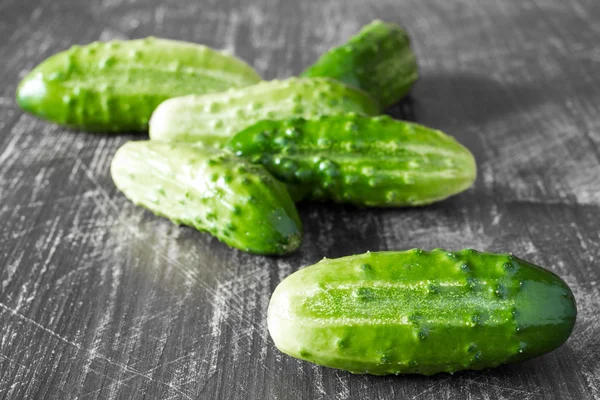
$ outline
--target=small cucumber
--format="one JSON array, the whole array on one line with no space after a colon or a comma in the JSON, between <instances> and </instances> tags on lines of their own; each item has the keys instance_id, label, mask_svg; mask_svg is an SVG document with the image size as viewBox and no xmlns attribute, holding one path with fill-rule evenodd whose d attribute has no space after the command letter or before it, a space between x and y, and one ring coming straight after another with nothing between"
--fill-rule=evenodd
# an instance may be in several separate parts
<instances>
[{"instance_id":1,"label":"small cucumber","mask_svg":"<svg viewBox=\"0 0 600 400\"><path fill-rule=\"evenodd\" d=\"M41 63L24 78L17 91L17 102L27 112L60 125L84 130L113 132L146 130L151 113L163 101L172 97L196 93L201 94L223 91L230 88L250 85L258 82L262 79L250 66L238 59L202 45L150 37L145 39L127 41L95 42L85 46L77 46L53 56Z\"/></svg>"},{"instance_id":2,"label":"small cucumber","mask_svg":"<svg viewBox=\"0 0 600 400\"><path fill-rule=\"evenodd\" d=\"M555 349L567 340L574 326L577 311L574 297L566 283L552 273L511 255L480 253L470 249L454 252L438 249L431 251L414 249L409 251L369 253L335 259L325 259L313 266L299 270L282 281L273 293L268 310L268 328L276 346L284 353L325 366L347 370L354 373L367 373L379 375L415 373L429 375L468 369L476 370L535 357Z\"/></svg>"},{"instance_id":3,"label":"small cucumber","mask_svg":"<svg viewBox=\"0 0 600 400\"><path fill-rule=\"evenodd\" d=\"M152 140L215 143L221 144L243 129L263 119L282 119L292 117L311 117L326 114L338 114L354 112L375 116L380 111L374 100L365 93L336 81L324 78L314 79L291 78L283 81L275 80L225 92L198 96L189 96L167 100L159 106L152 116L150 126L150 136Z\"/></svg>"},{"instance_id":4,"label":"small cucumber","mask_svg":"<svg viewBox=\"0 0 600 400\"><path fill-rule=\"evenodd\" d=\"M418 78L418 67L415 55L411 48L409 35L403 28L395 24L376 20L366 26L356 35L343 45L329 51L320 57L317 62L302 73L302 77L330 77L355 86L362 89L378 100L382 107L387 107L397 102L407 94L414 83Z\"/></svg>"},{"instance_id":5,"label":"small cucumber","mask_svg":"<svg viewBox=\"0 0 600 400\"><path fill-rule=\"evenodd\" d=\"M387 116L369 117L354 115L324 116L313 120L293 119L282 121L262 121L237 134L228 144L229 148L241 156L246 156L255 162L261 163L278 179L295 187L298 193L305 192L308 198L330 200L364 206L411 206L428 204L448 197L469 188L476 178L476 163L471 153L451 137L441 132L416 124L395 120Z\"/></svg>"},{"instance_id":6,"label":"small cucumber","mask_svg":"<svg viewBox=\"0 0 600 400\"><path fill-rule=\"evenodd\" d=\"M172 144L153 141L126 142L115 154L111 167L111 173L116 186L133 202L171 220L175 223L189 225L201 231L206 231L230 246L249 252L261 254L283 254L296 250L301 243L302 227L297 211L284 185L276 180L261 166L249 164L224 151L201 148L187 144Z\"/></svg>"}]
</instances>

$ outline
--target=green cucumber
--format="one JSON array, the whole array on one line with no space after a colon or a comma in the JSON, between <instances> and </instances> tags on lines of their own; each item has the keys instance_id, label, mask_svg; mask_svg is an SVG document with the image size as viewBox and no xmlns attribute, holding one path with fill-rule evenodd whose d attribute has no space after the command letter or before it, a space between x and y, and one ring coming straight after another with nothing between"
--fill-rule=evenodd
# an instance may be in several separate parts
<instances>
[{"instance_id":1,"label":"green cucumber","mask_svg":"<svg viewBox=\"0 0 600 400\"><path fill-rule=\"evenodd\" d=\"M240 155L262 164L278 179L295 187L295 191L313 199L324 199L364 206L411 206L428 204L448 197L469 188L476 178L476 163L471 153L451 137L441 132L417 124L395 120L387 116L369 117L354 115L326 116L310 120L292 119L281 121L262 121L237 134L228 144L229 148Z\"/></svg>"},{"instance_id":2,"label":"green cucumber","mask_svg":"<svg viewBox=\"0 0 600 400\"><path fill-rule=\"evenodd\" d=\"M191 226L201 231L206 231L228 245L249 252L261 254L283 254L296 250L301 243L302 225L295 206L284 185L273 178L263 167L250 164L224 151L202 148L185 144L166 143L153 141L135 141L126 143L115 154L111 167L111 174L115 184L131 201L177 223Z\"/></svg>"},{"instance_id":3,"label":"green cucumber","mask_svg":"<svg viewBox=\"0 0 600 400\"><path fill-rule=\"evenodd\" d=\"M343 45L329 51L320 57L317 62L302 73L302 77L330 77L355 86L362 89L378 100L382 107L387 107L397 102L406 95L418 78L418 67L415 55L411 48L409 35L403 28L395 24L376 20L366 26L356 35Z\"/></svg>"},{"instance_id":4,"label":"green cucumber","mask_svg":"<svg viewBox=\"0 0 600 400\"><path fill-rule=\"evenodd\" d=\"M335 259L325 259L315 265L299 270L282 281L273 293L268 310L268 328L276 346L283 352L295 357L322 365L358 373L368 373L377 375L415 373L429 375L466 369L481 369L532 358L553 350L566 341L574 326L577 311L573 295L566 283L552 273L511 255L503 254L481 253L469 249L452 253L439 249L431 251L415 249L409 251L369 253Z\"/></svg>"},{"instance_id":5,"label":"green cucumber","mask_svg":"<svg viewBox=\"0 0 600 400\"><path fill-rule=\"evenodd\" d=\"M17 91L17 102L24 110L49 121L69 127L91 131L113 132L147 130L150 115L160 103L169 98L183 95L219 92L231 88L254 84L262 80L255 70L241 60L202 45L150 37L145 39L125 41L96 42L83 46L77 46L53 56L41 63L24 78Z\"/></svg>"},{"instance_id":6,"label":"green cucumber","mask_svg":"<svg viewBox=\"0 0 600 400\"><path fill-rule=\"evenodd\" d=\"M353 112L375 115L380 111L374 100L365 93L336 81L324 78L315 79L291 78L283 81L275 80L225 92L198 96L188 96L167 100L159 106L152 116L150 124L150 136L151 140L215 143L219 144L225 142L238 132L262 119L282 119L292 117L311 117L326 114L338 114Z\"/></svg>"}]
</instances>

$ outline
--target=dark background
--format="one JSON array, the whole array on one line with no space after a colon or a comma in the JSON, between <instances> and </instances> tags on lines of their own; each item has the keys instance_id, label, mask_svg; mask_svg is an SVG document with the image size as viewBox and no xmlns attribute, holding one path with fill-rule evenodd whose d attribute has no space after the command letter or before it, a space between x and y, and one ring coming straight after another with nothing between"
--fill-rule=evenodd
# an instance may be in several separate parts
<instances>
[{"instance_id":1,"label":"dark background","mask_svg":"<svg viewBox=\"0 0 600 400\"><path fill-rule=\"evenodd\" d=\"M469 0L449 1L427 0L218 0L199 2L188 0L0 0L0 399L470 399L600 399L600 230L600 3L596 0ZM413 36L423 75L410 98L392 112L451 133L474 152L479 164L479 178L472 190L431 207L411 209L369 210L318 204L300 206L307 233L301 250L285 259L253 256L226 247L208 235L174 225L132 205L113 187L108 167L116 148L135 135L95 135L68 131L23 114L15 105L14 94L18 81L41 60L76 43L151 35L194 41L229 50L253 64L266 79L295 75L331 46L341 43L375 17L404 24ZM305 363L278 353L266 330L266 314L270 293L285 276L322 258L366 251L438 246L453 249L467 247L500 252L510 251L558 273L574 289L580 315L572 338L558 350L534 360L493 370L434 376L376 377L354 375Z\"/></svg>"}]
</instances>

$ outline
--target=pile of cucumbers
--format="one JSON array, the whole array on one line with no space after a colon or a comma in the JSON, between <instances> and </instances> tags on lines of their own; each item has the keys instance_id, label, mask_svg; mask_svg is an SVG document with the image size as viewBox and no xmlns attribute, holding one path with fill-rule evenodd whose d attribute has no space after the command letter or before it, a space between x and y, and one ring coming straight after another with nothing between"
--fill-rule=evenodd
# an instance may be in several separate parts
<instances>
[{"instance_id":1,"label":"pile of cucumbers","mask_svg":"<svg viewBox=\"0 0 600 400\"><path fill-rule=\"evenodd\" d=\"M407 33L401 26L376 20L344 44L326 53L298 77L266 82L244 61L198 44L156 38L77 45L42 62L24 78L17 91L17 102L27 112L68 128L98 132L149 131L150 140L128 142L117 151L110 168L115 185L131 201L175 222L207 232L232 247L256 254L281 255L297 250L302 242L302 223L294 203L311 200L353 204L362 207L399 207L431 204L468 189L476 179L476 162L470 151L444 132L382 115L384 109L405 97L418 78L418 65ZM275 289L268 312L268 327L278 349L295 357L357 373L433 373L490 367L543 354L565 342L574 326L576 310L573 294L565 283L552 273L510 255L497 255L473 251L449 252L438 249L429 252L417 249L404 252L370 253L321 262L292 274Z\"/></svg>"}]
</instances>

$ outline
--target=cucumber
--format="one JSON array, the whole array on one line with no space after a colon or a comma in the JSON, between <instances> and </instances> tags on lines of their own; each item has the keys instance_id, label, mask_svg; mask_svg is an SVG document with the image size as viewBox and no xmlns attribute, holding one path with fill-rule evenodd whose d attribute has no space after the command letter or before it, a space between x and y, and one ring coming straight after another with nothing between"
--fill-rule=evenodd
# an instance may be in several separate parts
<instances>
[{"instance_id":1,"label":"cucumber","mask_svg":"<svg viewBox=\"0 0 600 400\"><path fill-rule=\"evenodd\" d=\"M382 107L387 107L397 102L406 95L418 78L418 67L415 55L412 50L408 33L398 25L376 20L366 26L356 35L343 45L329 51L320 57L315 64L304 71L300 76L307 77L330 77L355 86L362 89L378 100Z\"/></svg>"},{"instance_id":2,"label":"cucumber","mask_svg":"<svg viewBox=\"0 0 600 400\"><path fill-rule=\"evenodd\" d=\"M276 180L262 166L250 164L224 151L201 148L187 144L173 144L151 141L126 142L116 153L111 165L111 174L115 184L131 201L177 223L191 226L199 230L208 232L227 245L252 253L265 254L283 254L296 250L301 243L302 225L295 206L284 185Z\"/></svg>"},{"instance_id":3,"label":"cucumber","mask_svg":"<svg viewBox=\"0 0 600 400\"><path fill-rule=\"evenodd\" d=\"M230 88L254 84L262 80L255 70L241 60L201 45L151 37L146 39L125 41L95 42L85 46L74 46L68 50L55 55L41 63L24 78L17 91L17 102L26 111L36 116L67 127L91 131L117 132L147 130L150 115L160 103L168 98L195 93L199 94L223 91Z\"/></svg>"},{"instance_id":4,"label":"cucumber","mask_svg":"<svg viewBox=\"0 0 600 400\"><path fill-rule=\"evenodd\" d=\"M189 96L167 100L159 106L152 116L150 126L150 136L151 140L199 142L220 144L225 142L238 132L263 119L282 119L292 117L308 117L326 114L338 114L353 112L375 115L380 111L374 100L365 93L336 81L324 78L314 79L292 78L282 81L275 80L225 92L198 96Z\"/></svg>"},{"instance_id":5,"label":"cucumber","mask_svg":"<svg viewBox=\"0 0 600 400\"><path fill-rule=\"evenodd\" d=\"M555 349L568 339L574 325L577 311L573 295L566 283L552 273L511 255L503 254L481 253L468 249L456 252L437 249L430 251L414 249L409 251L369 253L335 259L325 259L313 266L299 270L282 281L273 293L268 310L268 328L276 346L283 352L295 357L329 367L347 370L354 373L367 373L379 375L416 373L425 375L469 369L476 370L535 357Z\"/></svg>"},{"instance_id":6,"label":"cucumber","mask_svg":"<svg viewBox=\"0 0 600 400\"><path fill-rule=\"evenodd\" d=\"M315 119L291 119L283 121L262 121L239 133L228 143L228 147L239 155L263 164L275 177L295 188L295 192L311 199L324 199L364 206L411 206L429 204L460 192L471 186L476 177L476 163L471 153L451 137L441 132L417 124L395 120L387 116L367 117L356 115L325 116Z\"/></svg>"}]
</instances>

